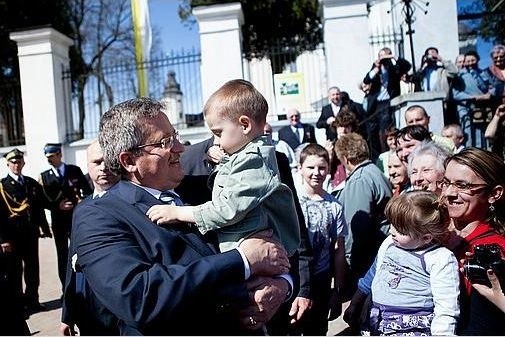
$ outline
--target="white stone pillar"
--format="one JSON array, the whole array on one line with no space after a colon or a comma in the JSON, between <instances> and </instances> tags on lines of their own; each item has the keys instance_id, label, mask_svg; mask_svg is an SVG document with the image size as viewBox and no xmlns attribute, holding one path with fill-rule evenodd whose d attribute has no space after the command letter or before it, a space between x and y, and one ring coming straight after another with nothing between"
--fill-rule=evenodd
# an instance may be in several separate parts
<instances>
[{"instance_id":1,"label":"white stone pillar","mask_svg":"<svg viewBox=\"0 0 505 337\"><path fill-rule=\"evenodd\" d=\"M328 86L337 86L343 91L347 91L352 99L360 103L364 94L359 90L358 85L364 77L371 65L370 60L369 33L367 2L366 0L320 0L320 4L323 10L324 39L328 78Z\"/></svg>"},{"instance_id":2,"label":"white stone pillar","mask_svg":"<svg viewBox=\"0 0 505 337\"><path fill-rule=\"evenodd\" d=\"M62 70L68 68L69 62L68 50L72 43L71 39L51 28L43 28L11 33L9 38L17 43L18 51L24 124L26 147L26 154L29 158L24 173L36 178L40 172L48 167L47 161L43 153L44 144L48 142L65 142L65 120L66 102L64 98L64 84L62 80Z\"/></svg>"},{"instance_id":3,"label":"white stone pillar","mask_svg":"<svg viewBox=\"0 0 505 337\"><path fill-rule=\"evenodd\" d=\"M232 79L243 78L242 55L242 44L241 26L243 23L243 14L240 3L236 3L215 5L207 6L200 6L193 9L193 14L197 20L199 25L200 42L201 50L201 77L203 100L206 101L211 94L227 81Z\"/></svg>"}]
</instances>

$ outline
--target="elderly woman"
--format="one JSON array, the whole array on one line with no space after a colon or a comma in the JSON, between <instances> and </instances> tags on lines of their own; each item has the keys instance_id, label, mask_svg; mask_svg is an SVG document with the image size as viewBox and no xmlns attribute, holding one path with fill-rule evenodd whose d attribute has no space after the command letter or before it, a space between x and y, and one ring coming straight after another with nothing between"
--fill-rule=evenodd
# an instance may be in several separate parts
<instances>
[{"instance_id":1,"label":"elderly woman","mask_svg":"<svg viewBox=\"0 0 505 337\"><path fill-rule=\"evenodd\" d=\"M408 171L411 185L413 190L428 190L440 195L441 191L437 184L437 182L442 180L445 170L444 163L450 154L447 149L431 141L424 141L416 146L409 157L408 164Z\"/></svg>"},{"instance_id":2,"label":"elderly woman","mask_svg":"<svg viewBox=\"0 0 505 337\"><path fill-rule=\"evenodd\" d=\"M450 248L458 258L463 259L466 251L473 252L477 245L495 244L501 249L502 258L505 251L504 222L505 199L503 195L505 184L505 164L499 156L491 152L476 148L467 148L447 159L445 175L440 184L445 204L454 223L454 235L458 240L452 240ZM459 334L470 335L505 335L505 314L471 287L469 280L465 278L462 282L461 301L461 309L462 317L459 327Z\"/></svg>"}]
</instances>

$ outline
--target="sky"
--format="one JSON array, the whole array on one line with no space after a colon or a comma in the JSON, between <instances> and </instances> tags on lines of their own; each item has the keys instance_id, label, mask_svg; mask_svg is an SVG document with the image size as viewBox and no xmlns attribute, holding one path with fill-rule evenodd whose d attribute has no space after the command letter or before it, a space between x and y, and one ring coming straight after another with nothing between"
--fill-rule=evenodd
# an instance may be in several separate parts
<instances>
[{"instance_id":1,"label":"sky","mask_svg":"<svg viewBox=\"0 0 505 337\"><path fill-rule=\"evenodd\" d=\"M180 0L148 0L150 13L151 25L159 30L161 34L163 52L169 53L171 50L178 51L182 49L188 50L193 48L200 49L198 30L198 26L196 23L190 28L181 23L179 16L178 18L177 10ZM490 62L489 54L492 44L483 41L479 38L477 49L481 57L480 67L484 68L488 66ZM467 6L473 2L473 0L458 0L458 7Z\"/></svg>"},{"instance_id":2,"label":"sky","mask_svg":"<svg viewBox=\"0 0 505 337\"><path fill-rule=\"evenodd\" d=\"M167 53L172 50L179 51L182 49L188 50L193 48L200 49L198 26L195 22L191 29L185 26L181 22L177 12L178 5L180 4L180 0L148 0L149 6L151 25L159 30L161 34L162 44L162 49Z\"/></svg>"}]
</instances>

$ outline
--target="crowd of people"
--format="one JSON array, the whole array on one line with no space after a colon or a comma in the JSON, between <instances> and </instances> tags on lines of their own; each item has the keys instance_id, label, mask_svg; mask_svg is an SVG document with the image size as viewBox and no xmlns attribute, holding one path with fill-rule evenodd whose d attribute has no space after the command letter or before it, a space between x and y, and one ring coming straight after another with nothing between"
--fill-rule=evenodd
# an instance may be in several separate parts
<instances>
[{"instance_id":1,"label":"crowd of people","mask_svg":"<svg viewBox=\"0 0 505 337\"><path fill-rule=\"evenodd\" d=\"M202 110L212 137L199 143L184 145L159 101L138 97L115 105L101 117L99 137L87 147L87 177L78 166L63 163L61 144L47 143L43 150L50 166L37 180L23 175L24 154L16 148L4 155L9 172L0 185L0 277L0 292L11 308L1 331L13 335L30 334L25 317L44 308L38 299L39 275L38 238L54 238L62 291L62 315L60 329L62 335L126 335L143 334L166 335L326 335L329 321L343 315L353 334L393 335L402 334L452 335L457 334L489 335L504 334L505 298L502 288L505 284L505 207L504 118L505 46L495 46L490 53L494 64L485 70L478 70L479 55L471 51L462 56L463 67L442 58L433 46L425 51L419 73L409 74L410 62L394 56L390 48L383 48L360 85L365 94L363 103L356 103L335 85L328 89L328 99L315 126L325 130L326 142L317 144L314 126L302 122L302 112L295 108L288 110L288 124L279 129L277 140L267 122L268 105L262 94L248 81L238 79L227 82L211 95ZM421 105L410 105L404 113L405 127L397 129L390 101L402 93L402 86L411 80L414 90L442 92L456 101L457 118L448 122L439 134L430 131L430 111ZM473 114L475 106L484 101L495 111L482 135L491 142L490 149L478 142L466 119ZM186 324L190 317L198 317L198 324ZM349 307L343 312L342 304L349 299ZM50 211L49 223L44 209Z\"/></svg>"}]
</instances>

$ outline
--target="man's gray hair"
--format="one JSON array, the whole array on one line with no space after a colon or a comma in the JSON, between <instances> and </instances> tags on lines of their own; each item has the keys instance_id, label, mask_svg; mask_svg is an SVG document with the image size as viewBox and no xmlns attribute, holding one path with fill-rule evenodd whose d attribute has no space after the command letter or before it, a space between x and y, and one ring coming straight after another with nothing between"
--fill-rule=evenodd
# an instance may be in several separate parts
<instances>
[{"instance_id":1,"label":"man's gray hair","mask_svg":"<svg viewBox=\"0 0 505 337\"><path fill-rule=\"evenodd\" d=\"M408 156L408 175L411 176L412 172L412 162L415 157L422 155L430 155L434 157L436 161L434 169L438 172L445 173L445 167L444 165L445 161L451 154L448 150L432 141L424 141L417 145L414 149Z\"/></svg>"},{"instance_id":2,"label":"man's gray hair","mask_svg":"<svg viewBox=\"0 0 505 337\"><path fill-rule=\"evenodd\" d=\"M100 121L99 134L99 143L103 150L105 166L115 173L120 174L126 173L119 160L120 153L126 151L134 151L137 146L142 145L148 136L145 129L145 120L156 118L162 112L163 106L160 102L147 98L143 97L129 100L119 103L108 110L102 117Z\"/></svg>"}]
</instances>

